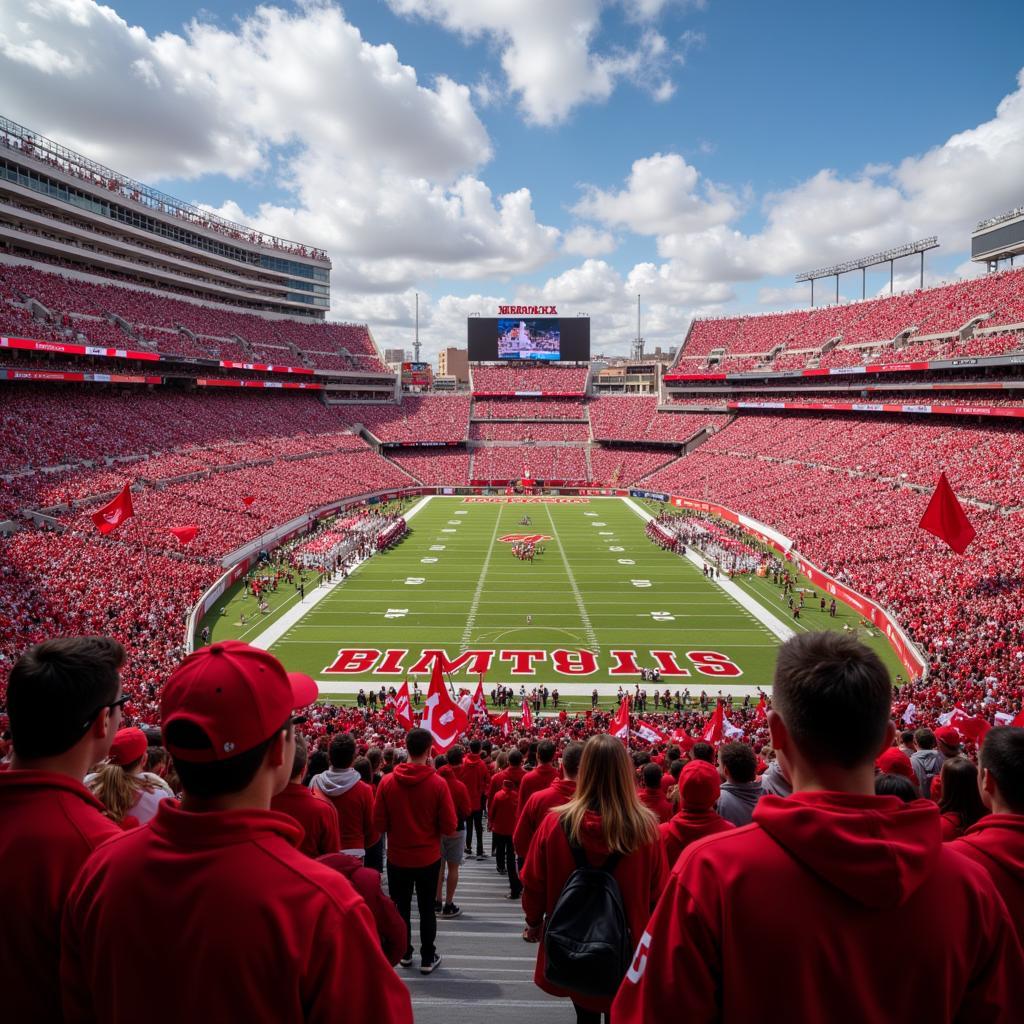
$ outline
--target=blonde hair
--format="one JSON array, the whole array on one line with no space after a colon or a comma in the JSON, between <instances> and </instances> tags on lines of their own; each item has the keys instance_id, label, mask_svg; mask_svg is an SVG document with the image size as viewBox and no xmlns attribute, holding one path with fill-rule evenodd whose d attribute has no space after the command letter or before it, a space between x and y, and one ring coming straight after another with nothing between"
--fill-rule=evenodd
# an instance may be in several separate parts
<instances>
[{"instance_id":1,"label":"blonde hair","mask_svg":"<svg viewBox=\"0 0 1024 1024\"><path fill-rule=\"evenodd\" d=\"M590 737L584 747L574 795L569 801L555 810L572 843L582 845L582 828L585 814L590 811L600 815L604 843L612 853L628 854L642 846L656 841L658 837L658 822L656 816L639 800L632 765L628 754L620 741L607 734L600 734Z\"/></svg>"},{"instance_id":2,"label":"blonde hair","mask_svg":"<svg viewBox=\"0 0 1024 1024\"><path fill-rule=\"evenodd\" d=\"M151 792L155 788L138 775L132 774L132 770L141 762L141 758L131 765L123 766L106 762L100 764L89 783L90 789L105 807L107 816L119 824L137 803L141 792Z\"/></svg>"}]
</instances>

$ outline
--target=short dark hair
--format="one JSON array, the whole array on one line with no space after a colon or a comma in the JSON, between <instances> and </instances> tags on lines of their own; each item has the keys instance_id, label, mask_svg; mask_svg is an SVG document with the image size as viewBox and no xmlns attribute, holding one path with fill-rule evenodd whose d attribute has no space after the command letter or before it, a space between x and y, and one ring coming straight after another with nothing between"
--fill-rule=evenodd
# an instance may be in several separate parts
<instances>
[{"instance_id":1,"label":"short dark hair","mask_svg":"<svg viewBox=\"0 0 1024 1024\"><path fill-rule=\"evenodd\" d=\"M30 760L60 755L74 747L86 733L100 712L117 700L120 688L119 671L125 659L124 647L114 639L98 636L54 638L31 647L21 655L8 674L7 707L14 750L18 757Z\"/></svg>"},{"instance_id":2,"label":"short dark hair","mask_svg":"<svg viewBox=\"0 0 1024 1024\"><path fill-rule=\"evenodd\" d=\"M406 749L411 757L420 757L427 753L433 742L433 736L431 732L423 728L413 728L406 735Z\"/></svg>"},{"instance_id":3,"label":"short dark hair","mask_svg":"<svg viewBox=\"0 0 1024 1024\"><path fill-rule=\"evenodd\" d=\"M578 773L584 748L584 744L577 741L573 741L568 744L563 751L561 757L561 763L563 771L566 776L575 777Z\"/></svg>"},{"instance_id":4,"label":"short dark hair","mask_svg":"<svg viewBox=\"0 0 1024 1024\"><path fill-rule=\"evenodd\" d=\"M363 756L355 759L352 766L359 775L362 781L371 785L373 775L371 763L367 757Z\"/></svg>"},{"instance_id":5,"label":"short dark hair","mask_svg":"<svg viewBox=\"0 0 1024 1024\"><path fill-rule=\"evenodd\" d=\"M756 776L757 764L756 756L751 747L744 743L738 742L730 742L722 746L719 751L719 762L722 768L727 771L732 781L736 783L748 783L753 782Z\"/></svg>"},{"instance_id":6,"label":"short dark hair","mask_svg":"<svg viewBox=\"0 0 1024 1024\"><path fill-rule=\"evenodd\" d=\"M774 679L773 703L795 745L808 759L849 769L874 760L880 751L890 722L892 695L892 686L888 671L877 654L861 643L838 632L824 631L799 634L786 641L779 649Z\"/></svg>"},{"instance_id":7,"label":"short dark hair","mask_svg":"<svg viewBox=\"0 0 1024 1024\"><path fill-rule=\"evenodd\" d=\"M659 788L662 780L663 772L660 766L652 761L643 766L642 771L643 782L646 788L652 789Z\"/></svg>"},{"instance_id":8,"label":"short dark hair","mask_svg":"<svg viewBox=\"0 0 1024 1024\"><path fill-rule=\"evenodd\" d=\"M555 743L548 739L544 739L539 742L536 749L536 756L539 763L546 764L550 764L554 759L556 751Z\"/></svg>"},{"instance_id":9,"label":"short dark hair","mask_svg":"<svg viewBox=\"0 0 1024 1024\"><path fill-rule=\"evenodd\" d=\"M930 728L924 727L916 730L914 734L914 739L918 747L924 750L933 749L936 747L936 736Z\"/></svg>"},{"instance_id":10,"label":"short dark hair","mask_svg":"<svg viewBox=\"0 0 1024 1024\"><path fill-rule=\"evenodd\" d=\"M665 753L665 761L670 764L679 759L681 755L681 751L678 745L672 745L667 746Z\"/></svg>"},{"instance_id":11,"label":"short dark hair","mask_svg":"<svg viewBox=\"0 0 1024 1024\"><path fill-rule=\"evenodd\" d=\"M460 745L455 745L448 751L447 758L447 764L454 766L458 766L462 764L463 760L463 751Z\"/></svg>"},{"instance_id":12,"label":"short dark hair","mask_svg":"<svg viewBox=\"0 0 1024 1024\"><path fill-rule=\"evenodd\" d=\"M518 766L522 764L523 760L523 753L518 749L514 748L509 753L508 758L510 766Z\"/></svg>"},{"instance_id":13,"label":"short dark hair","mask_svg":"<svg viewBox=\"0 0 1024 1024\"><path fill-rule=\"evenodd\" d=\"M433 762L435 769L439 769L448 765L447 755L442 754L434 757Z\"/></svg>"},{"instance_id":14,"label":"short dark hair","mask_svg":"<svg viewBox=\"0 0 1024 1024\"><path fill-rule=\"evenodd\" d=\"M874 787L876 795L893 795L907 803L912 802L918 798L918 793L913 783L904 776L891 773L878 773L875 778Z\"/></svg>"},{"instance_id":15,"label":"short dark hair","mask_svg":"<svg viewBox=\"0 0 1024 1024\"><path fill-rule=\"evenodd\" d=\"M471 753L475 754L479 754L482 748L481 741L477 739L470 740L469 748Z\"/></svg>"},{"instance_id":16,"label":"short dark hair","mask_svg":"<svg viewBox=\"0 0 1024 1024\"><path fill-rule=\"evenodd\" d=\"M979 757L981 768L990 772L998 787L1001 798L1015 814L1024 814L1024 728L1007 726L991 728L985 735Z\"/></svg>"},{"instance_id":17,"label":"short dark hair","mask_svg":"<svg viewBox=\"0 0 1024 1024\"><path fill-rule=\"evenodd\" d=\"M356 742L351 733L339 733L332 737L328 751L331 767L337 770L342 770L352 767L356 754Z\"/></svg>"},{"instance_id":18,"label":"short dark hair","mask_svg":"<svg viewBox=\"0 0 1024 1024\"><path fill-rule=\"evenodd\" d=\"M912 742L914 742L914 732L911 730L903 730L900 734L900 743L903 745L908 745Z\"/></svg>"},{"instance_id":19,"label":"short dark hair","mask_svg":"<svg viewBox=\"0 0 1024 1024\"><path fill-rule=\"evenodd\" d=\"M715 765L715 755L714 748L708 743L704 741L699 741L693 744L690 752L691 760L700 760Z\"/></svg>"},{"instance_id":20,"label":"short dark hair","mask_svg":"<svg viewBox=\"0 0 1024 1024\"><path fill-rule=\"evenodd\" d=\"M231 758L219 761L194 762L175 757L173 763L184 791L188 794L202 798L214 798L239 792L251 783L271 746L281 731L294 729L290 717L262 743ZM176 748L200 751L211 750L212 743L203 729L189 720L177 720L169 723L164 730L167 742Z\"/></svg>"}]
</instances>

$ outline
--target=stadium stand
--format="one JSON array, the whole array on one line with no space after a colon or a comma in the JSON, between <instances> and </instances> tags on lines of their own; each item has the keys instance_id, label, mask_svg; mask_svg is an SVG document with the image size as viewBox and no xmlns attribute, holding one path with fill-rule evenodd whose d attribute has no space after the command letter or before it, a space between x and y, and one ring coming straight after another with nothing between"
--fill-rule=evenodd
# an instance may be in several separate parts
<instances>
[{"instance_id":1,"label":"stadium stand","mask_svg":"<svg viewBox=\"0 0 1024 1024\"><path fill-rule=\"evenodd\" d=\"M473 364L471 368L471 387L474 394L495 395L514 395L518 393L542 395L584 395L589 372L588 367L575 367L550 364L543 367Z\"/></svg>"},{"instance_id":2,"label":"stadium stand","mask_svg":"<svg viewBox=\"0 0 1024 1024\"><path fill-rule=\"evenodd\" d=\"M653 396L603 397L590 400L588 407L595 439L639 441L684 442L706 427L718 428L726 422L726 418L705 414L658 414L658 398Z\"/></svg>"},{"instance_id":3,"label":"stadium stand","mask_svg":"<svg viewBox=\"0 0 1024 1024\"><path fill-rule=\"evenodd\" d=\"M473 403L472 415L474 419L536 419L581 420L586 419L587 413L583 401L567 398L543 399L517 398L510 399L476 398Z\"/></svg>"},{"instance_id":4,"label":"stadium stand","mask_svg":"<svg viewBox=\"0 0 1024 1024\"><path fill-rule=\"evenodd\" d=\"M450 486L469 483L470 453L465 447L453 447L422 449L411 449L393 448L387 450L387 457L405 472L424 485L435 486Z\"/></svg>"},{"instance_id":5,"label":"stadium stand","mask_svg":"<svg viewBox=\"0 0 1024 1024\"><path fill-rule=\"evenodd\" d=\"M674 452L635 446L617 445L613 447L597 445L591 449L590 458L593 484L614 487L631 485L673 461L675 457Z\"/></svg>"},{"instance_id":6,"label":"stadium stand","mask_svg":"<svg viewBox=\"0 0 1024 1024\"><path fill-rule=\"evenodd\" d=\"M339 406L351 420L360 422L377 438L384 443L427 441L459 442L467 440L469 422L470 398L466 395L446 395L442 396L406 396L400 405Z\"/></svg>"},{"instance_id":7,"label":"stadium stand","mask_svg":"<svg viewBox=\"0 0 1024 1024\"><path fill-rule=\"evenodd\" d=\"M589 440L590 432L587 423L565 422L536 422L532 421L516 422L498 421L500 422L471 422L469 436L471 440L498 441L535 441L584 442Z\"/></svg>"},{"instance_id":8,"label":"stadium stand","mask_svg":"<svg viewBox=\"0 0 1024 1024\"><path fill-rule=\"evenodd\" d=\"M517 447L478 447L473 450L472 474L474 479L499 480L503 481L525 479L587 481L589 477L585 450L580 446L551 445L528 448Z\"/></svg>"}]
</instances>

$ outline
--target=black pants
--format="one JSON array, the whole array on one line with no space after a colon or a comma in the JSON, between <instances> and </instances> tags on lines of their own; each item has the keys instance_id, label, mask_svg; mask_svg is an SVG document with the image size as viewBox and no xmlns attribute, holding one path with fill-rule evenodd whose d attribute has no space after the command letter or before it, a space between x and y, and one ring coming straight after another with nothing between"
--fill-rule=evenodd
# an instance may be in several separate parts
<instances>
[{"instance_id":1,"label":"black pants","mask_svg":"<svg viewBox=\"0 0 1024 1024\"><path fill-rule=\"evenodd\" d=\"M382 873L384 869L384 837L382 836L374 845L366 849L364 857L364 866L374 869Z\"/></svg>"},{"instance_id":2,"label":"black pants","mask_svg":"<svg viewBox=\"0 0 1024 1024\"><path fill-rule=\"evenodd\" d=\"M467 819L466 824L466 853L470 854L472 850L474 830L476 835L476 846L478 855L483 854L483 810L481 808L472 812Z\"/></svg>"},{"instance_id":3,"label":"black pants","mask_svg":"<svg viewBox=\"0 0 1024 1024\"><path fill-rule=\"evenodd\" d=\"M389 893L406 925L407 933L407 951L412 951L411 912L412 897L415 890L420 922L421 955L425 963L431 962L435 953L435 942L437 927L434 907L437 883L441 862L440 857L436 862L426 867L412 868L403 868L388 862L387 871Z\"/></svg>"},{"instance_id":4,"label":"black pants","mask_svg":"<svg viewBox=\"0 0 1024 1024\"><path fill-rule=\"evenodd\" d=\"M503 864L509 878L510 892L512 896L519 896L522 891L522 885L520 881L517 860L510 835L494 833L498 863Z\"/></svg>"},{"instance_id":5,"label":"black pants","mask_svg":"<svg viewBox=\"0 0 1024 1024\"><path fill-rule=\"evenodd\" d=\"M611 1024L611 1018L610 1013L603 1014L600 1012L586 1009L573 1002L576 1013L576 1020L577 1024L602 1024L602 1020L607 1024Z\"/></svg>"}]
</instances>

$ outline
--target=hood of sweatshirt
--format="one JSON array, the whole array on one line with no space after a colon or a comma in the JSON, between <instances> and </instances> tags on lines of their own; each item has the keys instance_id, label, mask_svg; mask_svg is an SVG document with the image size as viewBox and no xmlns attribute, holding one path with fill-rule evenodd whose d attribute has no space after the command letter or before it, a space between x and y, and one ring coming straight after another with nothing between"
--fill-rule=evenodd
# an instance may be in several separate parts
<instances>
[{"instance_id":1,"label":"hood of sweatshirt","mask_svg":"<svg viewBox=\"0 0 1024 1024\"><path fill-rule=\"evenodd\" d=\"M686 845L696 837L708 834L715 829L723 831L735 827L711 809L702 810L683 807L681 811L677 812L669 821L661 826L663 833L667 830L680 844Z\"/></svg>"},{"instance_id":2,"label":"hood of sweatshirt","mask_svg":"<svg viewBox=\"0 0 1024 1024\"><path fill-rule=\"evenodd\" d=\"M722 783L720 789L721 795L727 794L740 803L750 808L755 807L764 793L760 780L747 783L738 783L726 782Z\"/></svg>"},{"instance_id":3,"label":"hood of sweatshirt","mask_svg":"<svg viewBox=\"0 0 1024 1024\"><path fill-rule=\"evenodd\" d=\"M415 787L436 774L433 766L426 764L413 764L406 761L397 766L394 772L396 783L408 787Z\"/></svg>"},{"instance_id":4,"label":"hood of sweatshirt","mask_svg":"<svg viewBox=\"0 0 1024 1024\"><path fill-rule=\"evenodd\" d=\"M353 768L339 769L329 769L312 778L311 785L315 786L328 797L337 797L343 795L353 788L361 778L358 772Z\"/></svg>"},{"instance_id":5,"label":"hood of sweatshirt","mask_svg":"<svg viewBox=\"0 0 1024 1024\"><path fill-rule=\"evenodd\" d=\"M464 764L480 764L484 763L482 758L480 755L470 752L464 755Z\"/></svg>"},{"instance_id":6,"label":"hood of sweatshirt","mask_svg":"<svg viewBox=\"0 0 1024 1024\"><path fill-rule=\"evenodd\" d=\"M900 906L919 888L934 867L942 849L938 807L930 801L919 799L907 804L895 797L862 796L832 792L797 793L786 799L764 795L753 812L753 820L796 861L813 874L862 905L874 909L889 909Z\"/></svg>"},{"instance_id":7,"label":"hood of sweatshirt","mask_svg":"<svg viewBox=\"0 0 1024 1024\"><path fill-rule=\"evenodd\" d=\"M771 762L760 778L762 790L765 794L772 794L782 797L789 797L792 793L792 785L782 772L781 766L777 760Z\"/></svg>"},{"instance_id":8,"label":"hood of sweatshirt","mask_svg":"<svg viewBox=\"0 0 1024 1024\"><path fill-rule=\"evenodd\" d=\"M958 847L960 842L967 843L975 850L979 851L997 864L1013 877L1024 878L1024 814L989 814L968 829L954 848Z\"/></svg>"}]
</instances>

